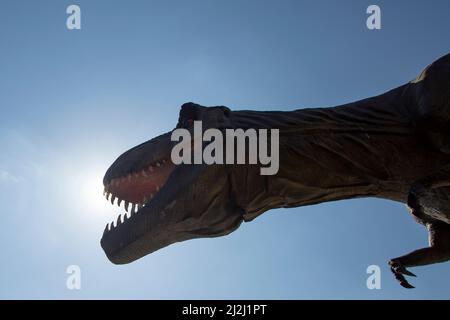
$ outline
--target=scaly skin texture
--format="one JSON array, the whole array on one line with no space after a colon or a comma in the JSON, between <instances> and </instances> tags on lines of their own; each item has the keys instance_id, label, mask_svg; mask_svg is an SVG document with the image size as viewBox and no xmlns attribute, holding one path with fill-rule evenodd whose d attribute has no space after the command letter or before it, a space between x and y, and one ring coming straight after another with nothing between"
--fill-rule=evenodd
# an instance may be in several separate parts
<instances>
[{"instance_id":1,"label":"scaly skin texture","mask_svg":"<svg viewBox=\"0 0 450 320\"><path fill-rule=\"evenodd\" d=\"M260 165L172 165L170 159L170 153L174 143L170 141L170 132L131 149L118 158L108 170L104 179L106 193L125 201L138 203L141 198L143 207L123 221L119 219L116 226L107 227L101 241L102 246L109 259L116 264L128 263L173 243L195 238L224 236L237 229L242 221L250 221L272 208L294 207L357 197L378 197L406 203L417 222L426 225L430 240L429 246L389 261L394 276L405 288L412 288L403 275L414 276L405 268L442 262L450 260L450 95L450 55L446 55L426 68L415 80L381 95L337 107L304 109L284 112L232 111L226 107L203 107L189 102L182 106L177 127L192 130L192 122L202 120L203 129L216 128L223 131L227 128L279 129L279 153L280 165L278 173L272 176L260 175Z\"/></svg>"}]
</instances>

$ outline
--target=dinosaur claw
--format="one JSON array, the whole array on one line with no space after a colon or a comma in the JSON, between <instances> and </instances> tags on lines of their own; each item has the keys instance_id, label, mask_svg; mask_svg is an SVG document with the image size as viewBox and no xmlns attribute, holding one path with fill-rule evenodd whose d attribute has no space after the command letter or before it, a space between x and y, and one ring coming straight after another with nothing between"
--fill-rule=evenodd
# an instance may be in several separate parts
<instances>
[{"instance_id":1,"label":"dinosaur claw","mask_svg":"<svg viewBox=\"0 0 450 320\"><path fill-rule=\"evenodd\" d=\"M399 274L395 274L395 278L399 281L399 284L403 287L409 289L411 289L416 288L410 284L404 277L403 275L398 273Z\"/></svg>"},{"instance_id":2,"label":"dinosaur claw","mask_svg":"<svg viewBox=\"0 0 450 320\"><path fill-rule=\"evenodd\" d=\"M409 283L405 278L404 275L406 275L416 277L416 275L409 271L397 261L392 261L392 259L389 263L391 267L391 271L399 282L401 286L408 289L411 289L416 288L410 284Z\"/></svg>"},{"instance_id":3,"label":"dinosaur claw","mask_svg":"<svg viewBox=\"0 0 450 320\"><path fill-rule=\"evenodd\" d=\"M409 276L416 277L417 277L415 274L409 271L405 268L404 267L402 273Z\"/></svg>"},{"instance_id":4,"label":"dinosaur claw","mask_svg":"<svg viewBox=\"0 0 450 320\"><path fill-rule=\"evenodd\" d=\"M393 268L395 273L399 273L410 276L414 277L418 277L416 275L405 268L406 267L400 266L396 266L394 267Z\"/></svg>"},{"instance_id":5,"label":"dinosaur claw","mask_svg":"<svg viewBox=\"0 0 450 320\"><path fill-rule=\"evenodd\" d=\"M404 282L400 282L400 285L405 288L410 289L416 288L410 284L406 281L402 281Z\"/></svg>"}]
</instances>

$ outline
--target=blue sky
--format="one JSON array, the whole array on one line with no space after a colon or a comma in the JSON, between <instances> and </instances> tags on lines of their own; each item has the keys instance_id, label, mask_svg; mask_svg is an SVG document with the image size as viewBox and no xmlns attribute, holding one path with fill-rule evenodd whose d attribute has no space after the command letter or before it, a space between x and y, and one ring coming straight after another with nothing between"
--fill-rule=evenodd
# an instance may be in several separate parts
<instances>
[{"instance_id":1,"label":"blue sky","mask_svg":"<svg viewBox=\"0 0 450 320\"><path fill-rule=\"evenodd\" d=\"M305 107L332 106L378 94L413 79L427 64L450 51L448 39L450 3L446 0L424 1L286 1L229 0L225 1L5 1L0 3L0 202L2 216L0 298L159 298L336 299L383 299L450 298L450 264L443 264L413 269L420 276L412 281L418 289L408 291L399 286L388 271L386 261L428 244L426 230L412 220L403 204L376 199L349 200L307 207L269 211L225 238L187 241L168 247L129 265L115 266L106 259L99 243L105 224L116 217L121 209L114 208L102 198L102 177L109 165L122 151L174 127L181 103L192 101L205 105L226 105L232 109L289 110ZM382 12L382 30L371 31L366 28L366 8L371 4L380 5ZM66 7L78 3L82 12L82 30L70 31L66 28ZM382 272L382 290L368 290L366 286L366 267L373 264L380 265ZM67 290L66 285L66 267L73 264L81 267L81 290Z\"/></svg>"}]
</instances>

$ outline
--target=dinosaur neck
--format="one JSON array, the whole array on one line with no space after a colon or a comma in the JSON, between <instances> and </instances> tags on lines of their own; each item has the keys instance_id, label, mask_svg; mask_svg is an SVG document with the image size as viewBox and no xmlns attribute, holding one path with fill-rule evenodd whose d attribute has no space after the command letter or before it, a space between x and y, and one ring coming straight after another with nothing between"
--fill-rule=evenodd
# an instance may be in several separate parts
<instances>
[{"instance_id":1,"label":"dinosaur neck","mask_svg":"<svg viewBox=\"0 0 450 320\"><path fill-rule=\"evenodd\" d=\"M293 135L325 134L351 132L395 133L402 133L410 124L410 120L409 110L405 102L405 98L408 85L405 85L381 95L339 106L333 107L300 109L292 111L233 111L231 115L232 122L236 128L258 128L279 129L284 136Z\"/></svg>"},{"instance_id":2,"label":"dinosaur neck","mask_svg":"<svg viewBox=\"0 0 450 320\"><path fill-rule=\"evenodd\" d=\"M383 95L336 107L304 109L286 112L269 112L243 111L233 112L232 123L241 128L263 128L280 130L279 172L273 176L261 176L257 167L248 166L239 168L233 178L235 185L237 202L247 211L245 219L250 220L265 211L273 208L298 206L342 199L370 196L378 196L401 201L405 193L402 180L394 175L398 171L395 167L400 162L395 157L404 153L401 149L404 144L411 140L411 118L404 102L404 88L400 87Z\"/></svg>"}]
</instances>

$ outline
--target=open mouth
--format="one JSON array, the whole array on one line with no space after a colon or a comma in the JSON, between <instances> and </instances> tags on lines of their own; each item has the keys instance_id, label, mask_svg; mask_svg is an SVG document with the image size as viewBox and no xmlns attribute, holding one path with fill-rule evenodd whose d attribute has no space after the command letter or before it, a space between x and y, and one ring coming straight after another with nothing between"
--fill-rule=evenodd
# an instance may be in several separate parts
<instances>
[{"instance_id":1,"label":"open mouth","mask_svg":"<svg viewBox=\"0 0 450 320\"><path fill-rule=\"evenodd\" d=\"M104 197L114 205L116 203L120 208L123 204L124 213L119 214L116 220L107 224L104 233L113 232L119 227L124 224L141 210L149 204L155 196L163 187L174 168L174 165L170 159L164 159L154 162L135 172L131 172L126 175L114 178L104 183Z\"/></svg>"}]
</instances>

